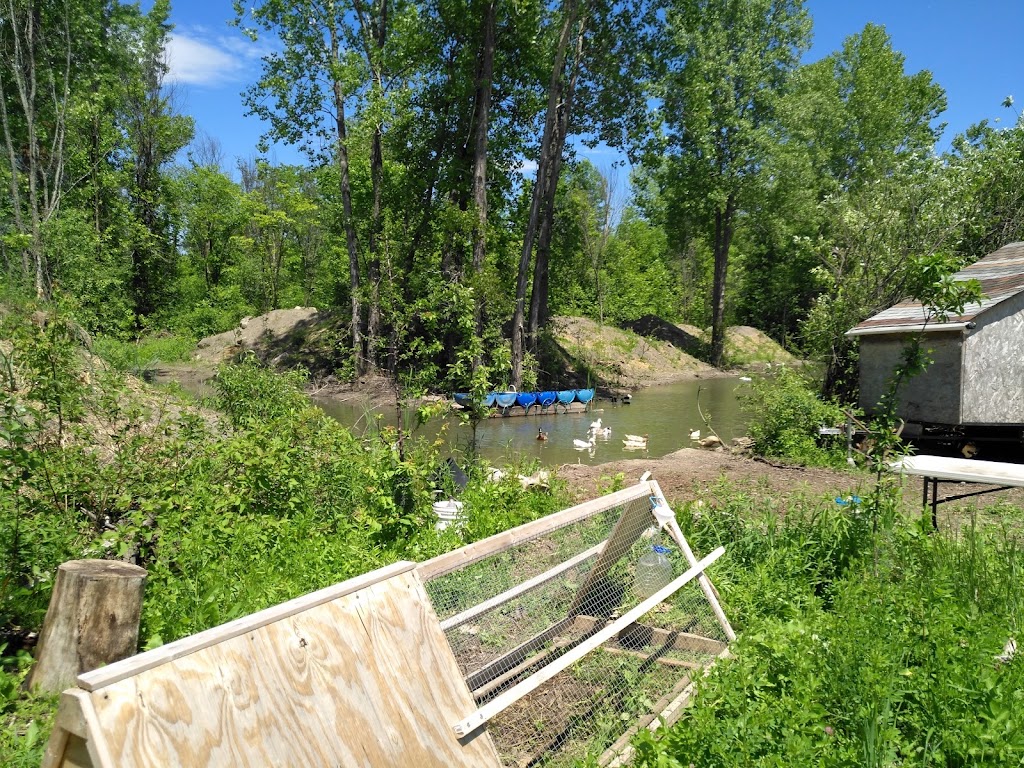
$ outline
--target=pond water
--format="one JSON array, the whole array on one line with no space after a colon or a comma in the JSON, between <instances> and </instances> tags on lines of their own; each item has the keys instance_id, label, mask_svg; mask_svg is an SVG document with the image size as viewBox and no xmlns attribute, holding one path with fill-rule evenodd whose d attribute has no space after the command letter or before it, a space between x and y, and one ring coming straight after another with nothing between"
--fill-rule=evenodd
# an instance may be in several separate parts
<instances>
[{"instance_id":1,"label":"pond water","mask_svg":"<svg viewBox=\"0 0 1024 768\"><path fill-rule=\"evenodd\" d=\"M698 429L702 436L710 434L698 411L698 392L700 409L726 444L734 437L746 434L747 415L742 410L741 395L750 386L736 377L721 377L668 384L639 390L633 393L631 405L595 399L587 413L540 414L539 409L524 417L489 418L480 422L477 431L477 452L493 464L501 465L518 456L538 459L544 467L572 463L600 464L625 458L659 457L685 447L697 446L689 434ZM362 406L330 400L320 400L316 403L328 414L355 432L363 432L378 415ZM468 452L472 437L471 427L460 425L457 417L447 420L446 439L454 452ZM589 425L599 418L611 431L609 438L598 437L592 450L575 450L573 439L586 440ZM622 443L626 433L649 436L646 450L627 450ZM414 434L432 439L441 431L441 423L428 423ZM395 415L393 409L382 411L381 423L395 425ZM547 441L537 441L538 428L547 433Z\"/></svg>"}]
</instances>

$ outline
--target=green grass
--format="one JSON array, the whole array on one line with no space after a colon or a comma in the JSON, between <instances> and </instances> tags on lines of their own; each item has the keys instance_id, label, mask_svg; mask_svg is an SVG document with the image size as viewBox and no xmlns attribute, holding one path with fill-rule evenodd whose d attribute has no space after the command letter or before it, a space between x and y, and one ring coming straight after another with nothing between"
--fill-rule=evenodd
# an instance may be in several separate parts
<instances>
[{"instance_id":1,"label":"green grass","mask_svg":"<svg viewBox=\"0 0 1024 768\"><path fill-rule=\"evenodd\" d=\"M822 504L792 511L784 518L760 516L750 510L689 523L690 535L698 552L722 542L728 549L712 576L722 593L725 608L740 634L732 659L719 664L700 688L693 706L677 725L656 737L641 738L639 766L910 766L1020 765L1024 758L1024 656L1000 665L995 659L1009 638L1018 636L1024 615L1020 586L1024 557L1020 533L1005 525L966 525L954 534L926 535L916 519L900 518L874 536L863 512Z\"/></svg>"},{"instance_id":2,"label":"green grass","mask_svg":"<svg viewBox=\"0 0 1024 768\"><path fill-rule=\"evenodd\" d=\"M138 338L134 341L127 341L107 336L98 337L93 342L93 351L117 370L141 376L159 364L189 361L195 346L195 339L185 336L166 334Z\"/></svg>"}]
</instances>

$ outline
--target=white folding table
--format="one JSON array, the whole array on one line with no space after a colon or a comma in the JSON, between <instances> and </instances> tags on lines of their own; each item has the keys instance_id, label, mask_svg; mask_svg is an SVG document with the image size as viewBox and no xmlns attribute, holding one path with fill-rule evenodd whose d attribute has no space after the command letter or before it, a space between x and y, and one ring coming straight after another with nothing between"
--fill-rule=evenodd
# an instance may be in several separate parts
<instances>
[{"instance_id":1,"label":"white folding table","mask_svg":"<svg viewBox=\"0 0 1024 768\"><path fill-rule=\"evenodd\" d=\"M901 474L923 477L923 504L926 508L929 503L929 483L931 488L932 525L937 527L937 504L960 499L1024 486L1024 465L1002 462L983 461L926 455L916 455L906 457L890 464L890 469ZM938 498L938 482L964 482L999 486L978 491Z\"/></svg>"}]
</instances>

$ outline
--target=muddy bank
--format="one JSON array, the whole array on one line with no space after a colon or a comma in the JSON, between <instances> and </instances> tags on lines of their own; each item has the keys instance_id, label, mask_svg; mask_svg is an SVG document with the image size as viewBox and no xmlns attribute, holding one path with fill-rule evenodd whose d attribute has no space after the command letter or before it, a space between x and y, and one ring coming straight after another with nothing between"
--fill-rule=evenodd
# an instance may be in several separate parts
<instances>
[{"instance_id":1,"label":"muddy bank","mask_svg":"<svg viewBox=\"0 0 1024 768\"><path fill-rule=\"evenodd\" d=\"M190 363L161 365L151 373L156 382L177 382L192 393L211 394L210 382L218 365L252 354L267 364L282 369L301 366L310 372L310 392L322 397L362 403L372 407L395 401L395 385L388 377L374 373L352 382L341 382L335 374L345 363L340 357L338 339L344 336L344 320L338 313L321 311L313 307L293 307L242 320L237 328L200 340ZM599 397L610 397L661 384L729 375L737 370L723 371L706 364L697 357L704 342L701 330L685 326L674 326L652 315L632 325L632 329L618 328L583 317L556 317L551 320L552 356L548 370L557 371L541 384L546 388L595 387ZM761 332L743 326L728 330L733 350L742 340L746 369L759 369L770 363L790 363L794 359Z\"/></svg>"}]
</instances>

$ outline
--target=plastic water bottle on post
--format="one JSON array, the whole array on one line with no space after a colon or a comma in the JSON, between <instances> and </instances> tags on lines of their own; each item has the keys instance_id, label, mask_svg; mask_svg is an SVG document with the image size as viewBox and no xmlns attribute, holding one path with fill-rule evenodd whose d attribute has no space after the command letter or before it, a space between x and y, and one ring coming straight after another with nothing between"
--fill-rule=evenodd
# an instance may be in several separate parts
<instances>
[{"instance_id":1,"label":"plastic water bottle on post","mask_svg":"<svg viewBox=\"0 0 1024 768\"><path fill-rule=\"evenodd\" d=\"M669 584L673 577L673 568L668 556L669 549L661 545L659 537L649 550L642 555L637 562L634 577L634 591L642 600L650 597Z\"/></svg>"}]
</instances>

